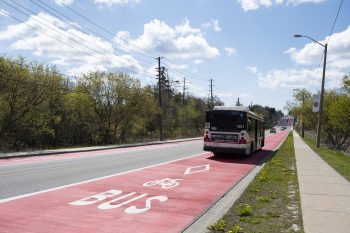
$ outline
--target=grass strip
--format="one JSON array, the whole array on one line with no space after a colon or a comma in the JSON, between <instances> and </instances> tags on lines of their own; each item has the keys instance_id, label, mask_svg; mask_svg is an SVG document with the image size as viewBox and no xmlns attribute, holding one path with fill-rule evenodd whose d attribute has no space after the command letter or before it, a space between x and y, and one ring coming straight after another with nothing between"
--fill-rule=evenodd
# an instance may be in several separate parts
<instances>
[{"instance_id":1,"label":"grass strip","mask_svg":"<svg viewBox=\"0 0 350 233\"><path fill-rule=\"evenodd\" d=\"M340 151L335 150L327 148L322 148L324 147L318 148L316 146L316 141L309 137L304 137L303 139L306 144L311 147L312 150L316 153L330 165L335 170L346 179L350 182L350 156L346 155Z\"/></svg>"},{"instance_id":2,"label":"grass strip","mask_svg":"<svg viewBox=\"0 0 350 233\"><path fill-rule=\"evenodd\" d=\"M290 133L283 144L273 157L268 160L263 168L257 175L242 195L234 204L226 214L213 225L208 226L209 232L244 233L252 232L256 233L261 232L267 233L276 232L304 232L300 204L300 199L295 157L294 146L292 133Z\"/></svg>"}]
</instances>

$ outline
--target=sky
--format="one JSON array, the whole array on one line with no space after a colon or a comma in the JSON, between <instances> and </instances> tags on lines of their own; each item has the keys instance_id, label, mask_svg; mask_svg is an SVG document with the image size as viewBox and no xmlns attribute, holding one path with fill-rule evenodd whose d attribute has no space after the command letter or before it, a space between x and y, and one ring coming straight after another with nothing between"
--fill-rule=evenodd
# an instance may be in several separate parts
<instances>
[{"instance_id":1,"label":"sky","mask_svg":"<svg viewBox=\"0 0 350 233\"><path fill-rule=\"evenodd\" d=\"M332 32L331 30L341 1L337 0L0 0L0 53L10 57L24 56L28 61L36 61L56 66L60 73L75 76L94 71L125 72L140 80L143 85L157 83L156 71L157 63L156 57L162 57L161 65L167 68L169 77L181 93L185 79L187 94L208 98L210 91L210 79L213 79L213 94L219 96L228 107L234 105L238 97L243 105L258 104L283 110L287 100L292 100L293 89L305 88L314 94L320 90L321 85L324 47L306 38L293 38L294 34L306 35L323 44L328 43L326 78L325 89L340 87L342 77L350 72L350 1L344 0Z\"/></svg>"}]
</instances>

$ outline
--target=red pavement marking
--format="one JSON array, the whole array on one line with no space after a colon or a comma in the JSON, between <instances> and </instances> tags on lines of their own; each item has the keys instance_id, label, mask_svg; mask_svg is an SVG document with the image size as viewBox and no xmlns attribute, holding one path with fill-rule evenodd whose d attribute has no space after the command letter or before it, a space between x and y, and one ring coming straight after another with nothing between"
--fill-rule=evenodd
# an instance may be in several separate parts
<instances>
[{"instance_id":1,"label":"red pavement marking","mask_svg":"<svg viewBox=\"0 0 350 233\"><path fill-rule=\"evenodd\" d=\"M202 140L197 140L193 141L177 142L157 145L151 145L135 147L121 148L103 150L95 151L91 151L62 154L55 154L49 155L39 156L16 158L0 159L0 166L7 166L27 164L42 162L47 161L58 161L62 160L78 158L94 156L101 155L105 155L122 153L129 152L149 150L158 148L162 148L173 147L179 145L199 143L202 143Z\"/></svg>"},{"instance_id":2,"label":"red pavement marking","mask_svg":"<svg viewBox=\"0 0 350 233\"><path fill-rule=\"evenodd\" d=\"M288 133L288 129L275 135L266 138L266 145L262 151L253 155L246 159L224 158L216 158L210 153L186 159L104 179L31 196L7 202L0 204L0 232L44 232L80 232L84 233L95 232L153 232L178 232L182 230L241 179L263 158L282 141ZM163 188L159 185L143 187L144 182L163 179L165 178L177 179L178 185L172 188ZM209 171L198 172L184 175L187 168L202 165L209 165ZM91 198L90 196L106 192L107 190L116 195L103 198ZM122 203L137 197L141 198L126 204ZM88 205L77 205L78 203L83 204L92 203ZM125 195L125 198L116 200ZM145 211L140 213L134 213L138 211ZM146 203L148 198L148 209Z\"/></svg>"}]
</instances>

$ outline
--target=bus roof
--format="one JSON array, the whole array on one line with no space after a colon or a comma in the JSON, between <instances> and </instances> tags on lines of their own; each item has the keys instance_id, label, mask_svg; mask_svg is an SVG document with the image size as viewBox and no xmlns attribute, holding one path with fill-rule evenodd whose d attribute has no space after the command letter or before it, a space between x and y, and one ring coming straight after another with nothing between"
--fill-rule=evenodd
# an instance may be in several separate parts
<instances>
[{"instance_id":1,"label":"bus roof","mask_svg":"<svg viewBox=\"0 0 350 233\"><path fill-rule=\"evenodd\" d=\"M255 118L259 120L264 121L263 117L251 111L250 110L248 107L242 106L214 106L214 109L212 110L225 110L236 111L240 111L247 112L248 114L248 116Z\"/></svg>"}]
</instances>

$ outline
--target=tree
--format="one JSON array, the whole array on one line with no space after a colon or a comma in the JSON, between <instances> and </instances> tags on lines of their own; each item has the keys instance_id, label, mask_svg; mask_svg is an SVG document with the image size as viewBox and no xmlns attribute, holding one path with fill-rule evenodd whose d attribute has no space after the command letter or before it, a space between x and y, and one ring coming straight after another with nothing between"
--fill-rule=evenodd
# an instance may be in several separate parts
<instances>
[{"instance_id":1,"label":"tree","mask_svg":"<svg viewBox=\"0 0 350 233\"><path fill-rule=\"evenodd\" d=\"M294 91L293 95L294 101L292 102L287 102L286 107L286 108L291 116L292 115L299 119L306 129L316 129L317 121L317 114L312 112L312 99L311 94L307 89L303 88L304 89L294 89Z\"/></svg>"},{"instance_id":2,"label":"tree","mask_svg":"<svg viewBox=\"0 0 350 233\"><path fill-rule=\"evenodd\" d=\"M283 117L283 113L280 110L278 111L274 108L267 106L264 107L260 105L252 105L251 107L250 105L250 110L264 117L265 122L265 126L266 128L270 128L276 125L279 120Z\"/></svg>"},{"instance_id":3,"label":"tree","mask_svg":"<svg viewBox=\"0 0 350 233\"><path fill-rule=\"evenodd\" d=\"M342 81L343 87L348 94L350 94L350 73L346 75L345 74Z\"/></svg>"},{"instance_id":4,"label":"tree","mask_svg":"<svg viewBox=\"0 0 350 233\"><path fill-rule=\"evenodd\" d=\"M53 118L50 112L46 111L50 96L55 95L56 90L60 88L62 78L57 75L54 67L44 67L44 65L32 62L32 63L26 62L24 58L12 59L4 57L0 57L0 143L2 148L7 148L18 149L22 147L34 147L39 145L50 139L55 133L50 122Z\"/></svg>"},{"instance_id":5,"label":"tree","mask_svg":"<svg viewBox=\"0 0 350 233\"><path fill-rule=\"evenodd\" d=\"M350 136L350 96L343 93L334 90L326 92L324 106L324 118L323 127L326 134L326 141L329 145L331 147L338 150L342 149L345 150L349 145L347 141Z\"/></svg>"},{"instance_id":6,"label":"tree","mask_svg":"<svg viewBox=\"0 0 350 233\"><path fill-rule=\"evenodd\" d=\"M96 133L96 137L97 141L104 144L113 143L121 143L125 141L128 133L135 129L139 124L143 125L146 119L153 118L156 113L156 104L153 98L153 94L150 88L142 88L140 82L127 75L122 73L118 74L101 72L94 72L83 76L80 81L81 88L86 91L91 99L93 109L96 115L96 124L97 128Z\"/></svg>"},{"instance_id":7,"label":"tree","mask_svg":"<svg viewBox=\"0 0 350 233\"><path fill-rule=\"evenodd\" d=\"M84 91L81 86L76 86L73 91L65 96L64 106L67 116L67 121L65 126L66 130L64 130L66 137L68 138L66 143L75 145L92 144L94 141L93 137L94 131L94 120L96 116L94 112L92 99L90 97L87 92Z\"/></svg>"}]
</instances>

